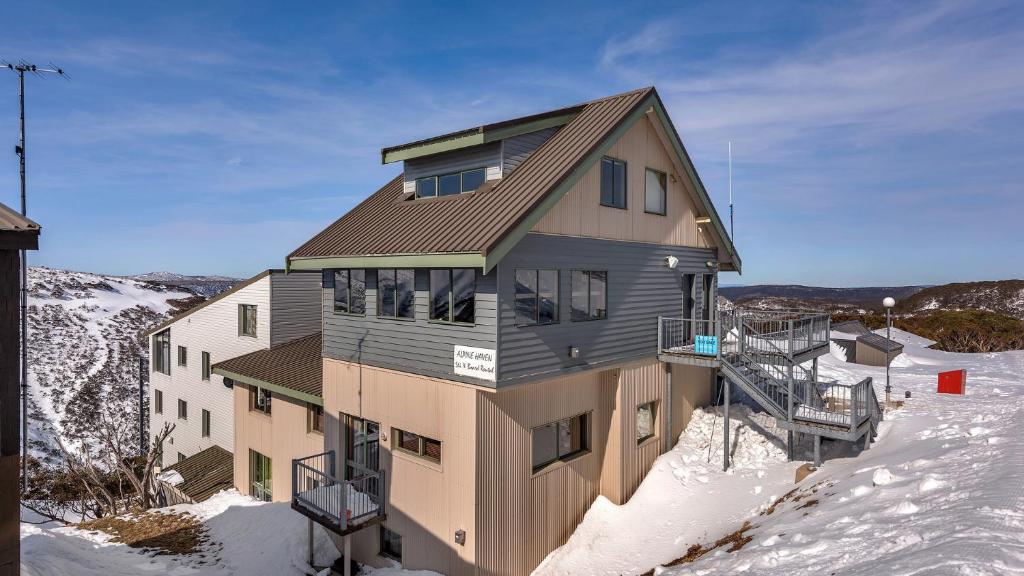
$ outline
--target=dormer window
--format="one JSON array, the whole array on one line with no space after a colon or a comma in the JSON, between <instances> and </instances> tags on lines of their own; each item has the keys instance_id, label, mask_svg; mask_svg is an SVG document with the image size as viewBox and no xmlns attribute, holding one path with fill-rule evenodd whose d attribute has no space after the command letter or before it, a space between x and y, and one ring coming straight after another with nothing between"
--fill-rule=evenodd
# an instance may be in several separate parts
<instances>
[{"instance_id":1,"label":"dormer window","mask_svg":"<svg viewBox=\"0 0 1024 576\"><path fill-rule=\"evenodd\" d=\"M433 176L416 179L416 198L425 198L455 195L462 193L471 192L479 188L484 182L486 178L486 171L484 167L438 176Z\"/></svg>"}]
</instances>

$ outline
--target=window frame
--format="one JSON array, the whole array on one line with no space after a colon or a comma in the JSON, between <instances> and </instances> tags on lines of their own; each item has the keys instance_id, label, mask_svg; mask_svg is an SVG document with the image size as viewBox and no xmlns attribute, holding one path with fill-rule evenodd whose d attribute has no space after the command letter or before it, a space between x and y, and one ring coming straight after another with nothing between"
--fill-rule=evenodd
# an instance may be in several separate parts
<instances>
[{"instance_id":1,"label":"window frame","mask_svg":"<svg viewBox=\"0 0 1024 576\"><path fill-rule=\"evenodd\" d=\"M177 366L182 367L187 367L187 347L179 344L177 347Z\"/></svg>"},{"instance_id":2,"label":"window frame","mask_svg":"<svg viewBox=\"0 0 1024 576\"><path fill-rule=\"evenodd\" d=\"M210 352L205 351L201 351L201 377L203 381L210 381L212 374L212 361Z\"/></svg>"},{"instance_id":3,"label":"window frame","mask_svg":"<svg viewBox=\"0 0 1024 576\"><path fill-rule=\"evenodd\" d=\"M377 318L402 321L416 321L416 305L415 268L383 268L376 270L376 279L375 284L377 293L376 298L377 305L376 316ZM382 307L381 303L384 295L381 286L381 272L386 272L388 271L392 272L394 276L394 315L390 315L382 314ZM413 296L409 307L411 316L403 316L399 315L399 304L401 291L399 291L398 274L401 270L411 272L411 284L409 293Z\"/></svg>"},{"instance_id":4,"label":"window frame","mask_svg":"<svg viewBox=\"0 0 1024 576\"><path fill-rule=\"evenodd\" d=\"M487 166L481 166L452 172L421 177L414 179L414 199L427 199L432 198L455 197L474 192L484 185L487 180ZM441 194L441 179L446 177L457 176L459 177L459 192L451 194ZM465 175L472 172L482 172L483 178L480 185L470 190L466 190ZM433 181L434 194L430 195L420 195L420 181Z\"/></svg>"},{"instance_id":5,"label":"window frame","mask_svg":"<svg viewBox=\"0 0 1024 576\"><path fill-rule=\"evenodd\" d=\"M208 438L211 436L212 426L212 416L209 410L205 409L202 409L201 414L201 438Z\"/></svg>"},{"instance_id":6,"label":"window frame","mask_svg":"<svg viewBox=\"0 0 1024 576\"><path fill-rule=\"evenodd\" d=\"M256 304L250 304L238 303L238 336L243 337L258 338L258 309ZM252 308L252 333L247 332L245 310Z\"/></svg>"},{"instance_id":7,"label":"window frame","mask_svg":"<svg viewBox=\"0 0 1024 576\"><path fill-rule=\"evenodd\" d=\"M273 487L272 458L249 448L249 482L250 496L260 500L269 502L273 500ZM261 482L257 482L255 479L257 467L260 470ZM253 492L260 492L259 496ZM258 487L258 491L253 489Z\"/></svg>"},{"instance_id":8,"label":"window frame","mask_svg":"<svg viewBox=\"0 0 1024 576\"><path fill-rule=\"evenodd\" d=\"M434 466L441 466L443 462L443 442L439 440L428 437L395 427L392 427L392 447L394 451L414 457L421 461L428 463ZM401 445L403 435L415 436L417 440L417 450L412 450ZM435 459L427 454L426 445L431 442L437 444L438 448L438 458Z\"/></svg>"},{"instance_id":9,"label":"window frame","mask_svg":"<svg viewBox=\"0 0 1024 576\"><path fill-rule=\"evenodd\" d=\"M476 326L476 299L478 283L478 277L475 268L431 268L428 272L428 321L434 323L447 324L463 326ZM455 292L455 271L467 271L473 274L472 288L473 302L473 321L454 320ZM447 319L434 318L434 272L447 272Z\"/></svg>"},{"instance_id":10,"label":"window frame","mask_svg":"<svg viewBox=\"0 0 1024 576\"><path fill-rule=\"evenodd\" d=\"M645 436L640 436L638 427L635 431L637 447L659 437L658 413L659 401L655 399L637 404L635 410L635 415L634 426L636 429L641 409L645 407L650 407L651 419L651 433Z\"/></svg>"},{"instance_id":11,"label":"window frame","mask_svg":"<svg viewBox=\"0 0 1024 576\"><path fill-rule=\"evenodd\" d=\"M530 451L531 475L537 475L541 474L584 456L592 452L592 411L585 411L568 417L555 420L531 427L530 434ZM542 463L534 463L534 435L538 429L547 427L556 424L555 457ZM563 454L559 453L560 445L558 441L563 423L569 422L571 427L571 421L578 418L583 419L579 430L583 430L581 437L581 448Z\"/></svg>"},{"instance_id":12,"label":"window frame","mask_svg":"<svg viewBox=\"0 0 1024 576\"><path fill-rule=\"evenodd\" d=\"M177 419L188 421L188 404L187 400L179 398L177 402Z\"/></svg>"},{"instance_id":13,"label":"window frame","mask_svg":"<svg viewBox=\"0 0 1024 576\"><path fill-rule=\"evenodd\" d=\"M601 206L606 207L624 210L628 210L629 206L628 197L628 161L610 156L603 156L600 161L599 190L599 202ZM606 162L611 164L612 168L611 197L610 203L606 202L604 196L604 182L605 172L604 167ZM615 173L615 168L621 165L622 169L622 205L620 206L614 203L615 199L615 192L614 187L616 182Z\"/></svg>"},{"instance_id":14,"label":"window frame","mask_svg":"<svg viewBox=\"0 0 1024 576\"><path fill-rule=\"evenodd\" d=\"M668 180L668 173L649 167L645 167L645 182L644 213L655 215L667 216ZM648 204L649 200L648 175L652 173L659 176L662 185L661 192L661 212L650 210Z\"/></svg>"},{"instance_id":15,"label":"window frame","mask_svg":"<svg viewBox=\"0 0 1024 576\"><path fill-rule=\"evenodd\" d=\"M334 269L332 273L333 280L332 297L332 309L334 313L339 314L352 316L365 317L366 313L366 292L367 288L366 275L367 270L364 268L346 268L342 269ZM362 312L353 312L353 303L359 300L353 297L354 293L353 286L353 272L360 272L362 276ZM339 274L345 272L346 305L347 309L340 309L338 305Z\"/></svg>"},{"instance_id":16,"label":"window frame","mask_svg":"<svg viewBox=\"0 0 1024 576\"><path fill-rule=\"evenodd\" d=\"M152 340L152 345L153 359L152 363L153 371L169 376L171 373L171 354L170 327L153 335Z\"/></svg>"},{"instance_id":17,"label":"window frame","mask_svg":"<svg viewBox=\"0 0 1024 576\"><path fill-rule=\"evenodd\" d=\"M265 388L258 386L250 386L250 395L249 408L250 412L256 412L261 413L267 416L271 416L272 412L272 392ZM260 407L259 402L260 393L266 394L266 400L263 407Z\"/></svg>"},{"instance_id":18,"label":"window frame","mask_svg":"<svg viewBox=\"0 0 1024 576\"><path fill-rule=\"evenodd\" d=\"M585 322L605 320L609 317L609 283L608 270L592 270L574 269L570 271L570 322ZM575 292L573 283L574 277L578 273L582 273L587 280L587 314L586 318L578 318L574 317L574 300ZM594 317L593 297L594 297L592 277L596 273L604 274L604 302L603 315Z\"/></svg>"},{"instance_id":19,"label":"window frame","mask_svg":"<svg viewBox=\"0 0 1024 576\"><path fill-rule=\"evenodd\" d=\"M554 268L518 268L513 270L513 301L515 325L519 327L544 326L557 324L561 322L560 308L561 304L561 270ZM532 294L534 302L533 314L534 318L532 322L520 322L519 305L520 295L517 290L519 285L518 277L521 272L533 273L534 289ZM540 287L541 272L553 272L555 276L553 301L554 309L554 317L552 321L540 322L542 294Z\"/></svg>"},{"instance_id":20,"label":"window frame","mask_svg":"<svg viewBox=\"0 0 1024 576\"><path fill-rule=\"evenodd\" d=\"M322 405L315 404L311 402L307 402L307 433L312 433L323 434L326 422L324 408ZM319 410L319 416L317 413Z\"/></svg>"},{"instance_id":21,"label":"window frame","mask_svg":"<svg viewBox=\"0 0 1024 576\"><path fill-rule=\"evenodd\" d=\"M154 388L154 413L159 414L163 414L163 394L162 390Z\"/></svg>"}]
</instances>

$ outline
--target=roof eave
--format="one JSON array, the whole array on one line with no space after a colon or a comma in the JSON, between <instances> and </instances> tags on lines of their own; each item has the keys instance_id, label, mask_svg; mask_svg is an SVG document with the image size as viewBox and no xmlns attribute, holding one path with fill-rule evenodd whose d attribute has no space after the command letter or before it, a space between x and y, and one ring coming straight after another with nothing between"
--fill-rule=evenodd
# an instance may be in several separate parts
<instances>
[{"instance_id":1,"label":"roof eave","mask_svg":"<svg viewBox=\"0 0 1024 576\"><path fill-rule=\"evenodd\" d=\"M296 390L277 384L242 374L223 369L215 365L212 368L212 372L225 378L252 386L256 386L294 399L311 403L319 406L323 406L323 397Z\"/></svg>"},{"instance_id":2,"label":"roof eave","mask_svg":"<svg viewBox=\"0 0 1024 576\"><path fill-rule=\"evenodd\" d=\"M485 268L486 258L480 253L430 253L414 254L348 255L313 257L288 257L287 264L289 270L315 270L349 268L398 268L403 267L466 268Z\"/></svg>"}]
</instances>

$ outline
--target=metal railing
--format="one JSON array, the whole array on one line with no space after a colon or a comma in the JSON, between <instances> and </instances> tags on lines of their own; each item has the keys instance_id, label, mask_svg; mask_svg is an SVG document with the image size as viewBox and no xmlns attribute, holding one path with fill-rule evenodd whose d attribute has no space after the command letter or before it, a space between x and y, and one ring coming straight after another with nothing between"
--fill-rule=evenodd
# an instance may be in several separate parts
<instances>
[{"instance_id":1,"label":"metal railing","mask_svg":"<svg viewBox=\"0 0 1024 576\"><path fill-rule=\"evenodd\" d=\"M658 332L659 353L720 357L724 353L753 350L768 353L776 353L791 359L806 351L829 345L830 317L827 313L791 310L751 310L738 308L731 310L717 310L716 319L707 320L672 317L659 317Z\"/></svg>"},{"instance_id":2,"label":"metal railing","mask_svg":"<svg viewBox=\"0 0 1024 576\"><path fill-rule=\"evenodd\" d=\"M689 354L712 357L719 357L721 351L718 324L715 320L691 319L664 317L659 317L658 334L659 352L678 354Z\"/></svg>"},{"instance_id":3,"label":"metal railing","mask_svg":"<svg viewBox=\"0 0 1024 576\"><path fill-rule=\"evenodd\" d=\"M791 358L806 351L823 346L827 346L829 341L830 321L830 314L813 311L789 310L763 310L738 308L730 312L733 324L744 328L745 342L749 343L753 339L770 342L784 354Z\"/></svg>"},{"instance_id":4,"label":"metal railing","mask_svg":"<svg viewBox=\"0 0 1024 576\"><path fill-rule=\"evenodd\" d=\"M815 383L816 392L814 401L801 406L795 415L797 420L808 421L848 429L853 432L867 419L872 417L872 413L876 407L872 379L869 377L855 384L825 383Z\"/></svg>"},{"instance_id":5,"label":"metal railing","mask_svg":"<svg viewBox=\"0 0 1024 576\"><path fill-rule=\"evenodd\" d=\"M292 501L294 506L307 512L309 516L339 532L343 532L374 517L383 516L385 512L385 477L383 471L369 469L351 461L345 462L354 473L352 479L342 480L335 477L336 464L334 450L292 461Z\"/></svg>"}]
</instances>

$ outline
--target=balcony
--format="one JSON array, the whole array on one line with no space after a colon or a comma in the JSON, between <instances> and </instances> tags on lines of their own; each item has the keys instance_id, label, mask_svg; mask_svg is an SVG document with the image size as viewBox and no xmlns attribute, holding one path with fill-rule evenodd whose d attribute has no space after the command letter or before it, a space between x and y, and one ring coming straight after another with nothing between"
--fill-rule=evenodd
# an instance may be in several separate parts
<instances>
[{"instance_id":1,"label":"balcony","mask_svg":"<svg viewBox=\"0 0 1024 576\"><path fill-rule=\"evenodd\" d=\"M368 469L352 461L347 462L348 468L353 471L353 478L346 480L336 478L336 460L334 450L292 461L292 494L291 507L295 510L334 532L343 536L383 521L386 517L385 495L386 487L384 471Z\"/></svg>"}]
</instances>

